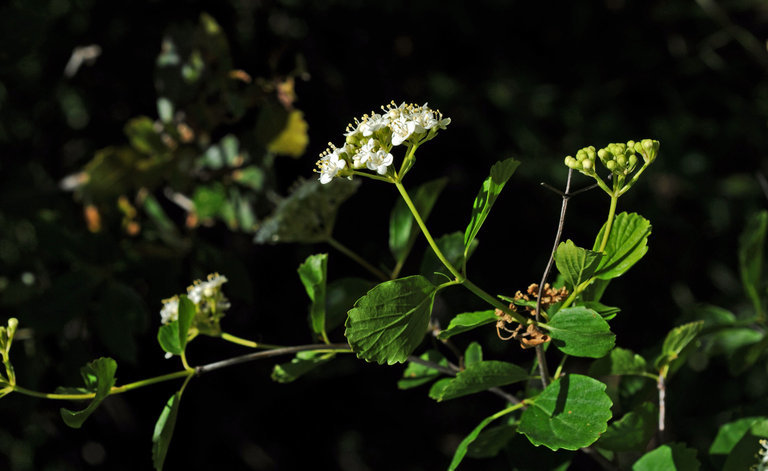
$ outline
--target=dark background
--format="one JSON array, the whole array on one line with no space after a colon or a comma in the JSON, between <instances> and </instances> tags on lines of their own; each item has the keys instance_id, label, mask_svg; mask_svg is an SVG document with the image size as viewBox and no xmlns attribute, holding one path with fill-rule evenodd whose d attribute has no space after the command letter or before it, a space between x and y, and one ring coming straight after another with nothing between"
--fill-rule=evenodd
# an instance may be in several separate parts
<instances>
[{"instance_id":1,"label":"dark background","mask_svg":"<svg viewBox=\"0 0 768 471\"><path fill-rule=\"evenodd\" d=\"M660 158L620 204L620 210L637 211L653 222L649 254L626 276L612 284L604 300L624 310L611 324L619 346L647 353L699 302L719 304L737 312L745 308L737 273L736 245L746 217L766 204L756 174L767 171L768 123L768 7L761 1L534 2L338 1L98 2L92 0L11 1L0 9L0 313L34 329L34 338L16 343L13 353L20 383L45 392L63 384L78 384L77 368L93 357L114 355L99 339L99 315L132 304L134 355L119 365L119 383L171 371L154 339L161 299L182 291L190 281L214 270L226 274L233 307L225 321L226 331L272 343L299 344L312 341L305 323L306 298L294 270L308 254L331 250L323 245L253 245L251 235L216 225L183 232L193 248L175 253L135 251L138 242L110 225L97 234L86 230L81 202L57 188L59 180L81 169L99 148L124 143L123 125L135 115L157 116L153 68L168 26L196 21L202 11L216 18L229 40L234 66L256 77L281 77L301 64L296 104L309 124L309 147L301 159L281 158L275 163L273 189L283 195L298 176L310 177L317 156L329 141L337 143L350 120L391 101L427 102L453 120L449 128L421 149L406 186L447 175L450 180L429 221L435 235L464 229L479 185L495 161L512 156L523 161L479 235L481 243L468 269L473 281L490 292L511 294L539 279L550 251L561 200L538 183L563 186L567 172L561 160L582 147L649 137L661 141ZM380 367L344 357L325 369L287 386L269 381L273 361L236 366L193 381L184 396L166 469L266 469L419 470L445 469L460 439L502 403L489 394L438 405L421 389L398 392L395 383L403 367ZM163 385L108 399L80 430L67 429L58 416L58 404L11 394L0 402L0 470L150 469L150 440L156 416L177 385ZM668 389L670 436L706 451L719 423L743 406L762 410L768 385L764 374L733 378L716 363L705 371L684 370ZM389 212L397 197L394 188L366 180L357 194L341 208L334 236L377 263L392 264L385 254ZM607 211L607 199L596 190L572 199L564 236L589 246ZM488 358L528 361L532 354L500 341L491 329L456 341L482 340ZM198 364L238 354L243 350L202 338L191 348L190 361ZM99 44L102 56L69 79L62 72L75 46ZM440 298L436 312L444 317L483 305L457 291ZM329 278L366 274L338 253L330 252ZM468 460L461 469L501 469L516 458L512 454L487 461ZM121 299L102 294L104 282L129 288ZM572 469L595 469L594 463L579 455ZM403 273L418 271L417 255ZM590 182L578 174L573 181L578 188ZM181 226L184 216L168 210ZM242 132L237 126L219 132Z\"/></svg>"}]
</instances>

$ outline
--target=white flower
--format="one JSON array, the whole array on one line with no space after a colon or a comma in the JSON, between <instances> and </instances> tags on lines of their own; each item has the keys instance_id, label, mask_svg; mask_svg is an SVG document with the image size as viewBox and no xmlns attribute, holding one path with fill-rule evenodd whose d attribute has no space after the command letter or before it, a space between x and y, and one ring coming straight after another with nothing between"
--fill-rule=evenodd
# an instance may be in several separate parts
<instances>
[{"instance_id":1,"label":"white flower","mask_svg":"<svg viewBox=\"0 0 768 471\"><path fill-rule=\"evenodd\" d=\"M387 172L387 168L393 163L393 158L392 154L380 149L376 152L371 154L366 164L369 170L376 170L378 174L383 175Z\"/></svg>"},{"instance_id":2,"label":"white flower","mask_svg":"<svg viewBox=\"0 0 768 471\"><path fill-rule=\"evenodd\" d=\"M195 304L199 305L203 299L213 297L220 289L223 284L228 281L226 277L217 273L208 275L208 280L204 282L196 281L192 285L187 288L188 292L188 298Z\"/></svg>"},{"instance_id":3,"label":"white flower","mask_svg":"<svg viewBox=\"0 0 768 471\"><path fill-rule=\"evenodd\" d=\"M179 302L177 296L172 296L174 297L162 300L163 306L160 312L162 324L167 324L178 319L178 314Z\"/></svg>"},{"instance_id":4,"label":"white flower","mask_svg":"<svg viewBox=\"0 0 768 471\"><path fill-rule=\"evenodd\" d=\"M352 157L353 161L352 166L354 168L360 168L364 167L377 147L379 146L378 141L371 138L364 144L360 147L356 153Z\"/></svg>"},{"instance_id":5,"label":"white flower","mask_svg":"<svg viewBox=\"0 0 768 471\"><path fill-rule=\"evenodd\" d=\"M320 177L319 179L322 184L328 184L338 173L338 172L346 167L346 161L341 158L339 154L340 149L334 148L332 152L324 156L316 163L319 168Z\"/></svg>"},{"instance_id":6,"label":"white flower","mask_svg":"<svg viewBox=\"0 0 768 471\"><path fill-rule=\"evenodd\" d=\"M389 121L388 117L374 113L370 116L365 116L363 122L360 124L359 129L364 137L370 136L376 131L389 125Z\"/></svg>"},{"instance_id":7,"label":"white flower","mask_svg":"<svg viewBox=\"0 0 768 471\"><path fill-rule=\"evenodd\" d=\"M409 116L402 115L390 123L390 127L392 131L392 145L397 146L401 144L413 134L416 129L416 122L412 120Z\"/></svg>"}]
</instances>

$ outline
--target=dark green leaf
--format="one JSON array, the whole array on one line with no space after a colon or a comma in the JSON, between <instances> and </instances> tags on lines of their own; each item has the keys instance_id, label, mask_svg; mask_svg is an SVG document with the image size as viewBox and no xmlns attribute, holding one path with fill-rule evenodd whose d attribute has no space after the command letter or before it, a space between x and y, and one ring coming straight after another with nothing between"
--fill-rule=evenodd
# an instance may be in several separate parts
<instances>
[{"instance_id":1,"label":"dark green leaf","mask_svg":"<svg viewBox=\"0 0 768 471\"><path fill-rule=\"evenodd\" d=\"M544 445L553 450L562 449L574 450L593 444L607 428L607 422L611 417L611 400L605 393L606 385L592 378L575 374L571 374L562 377L552 383L538 396L533 399L533 403L523 412L518 429L522 433L535 445Z\"/></svg>"},{"instance_id":2,"label":"dark green leaf","mask_svg":"<svg viewBox=\"0 0 768 471\"><path fill-rule=\"evenodd\" d=\"M379 284L356 302L354 308L349 310L345 334L352 349L359 358L372 362L392 364L405 361L421 342L426 332L437 287L423 277L417 275L389 281Z\"/></svg>"},{"instance_id":3,"label":"dark green leaf","mask_svg":"<svg viewBox=\"0 0 768 471\"><path fill-rule=\"evenodd\" d=\"M467 254L471 244L489 213L498 196L509 179L514 173L521 162L511 158L495 163L491 169L490 175L484 182L473 204L471 219L469 224L466 229L464 237L464 250Z\"/></svg>"},{"instance_id":4,"label":"dark green leaf","mask_svg":"<svg viewBox=\"0 0 768 471\"><path fill-rule=\"evenodd\" d=\"M437 239L436 244L449 262L455 267L461 267L466 262L464 249L463 234L458 231L453 233L444 235ZM445 281L446 277L452 280L453 276L439 259L432 250L428 250L425 254L421 264L420 273L432 281L438 283ZM469 250L466 254L466 260L470 257L477 247L479 242L475 239L473 240ZM440 272L446 276L434 275Z\"/></svg>"},{"instance_id":5,"label":"dark green leaf","mask_svg":"<svg viewBox=\"0 0 768 471\"><path fill-rule=\"evenodd\" d=\"M696 450L687 448L683 444L673 443L674 444L663 445L643 455L632 467L632 471L658 471L662 470L679 471L698 471L701 466L696 456Z\"/></svg>"},{"instance_id":6,"label":"dark green leaf","mask_svg":"<svg viewBox=\"0 0 768 471\"><path fill-rule=\"evenodd\" d=\"M403 373L403 377L397 383L399 389L410 389L427 383L435 379L441 375L440 371L421 364L410 361ZM420 356L421 359L447 367L449 362L436 350L429 350Z\"/></svg>"},{"instance_id":7,"label":"dark green leaf","mask_svg":"<svg viewBox=\"0 0 768 471\"><path fill-rule=\"evenodd\" d=\"M443 339L447 339L457 334L465 332L487 324L493 323L498 320L494 310L487 310L485 311L478 311L459 314L451 320L447 328L439 333L438 338Z\"/></svg>"},{"instance_id":8,"label":"dark green leaf","mask_svg":"<svg viewBox=\"0 0 768 471\"><path fill-rule=\"evenodd\" d=\"M389 233L389 248L397 263L401 264L408 255L420 231L418 226L404 200L400 197L395 205L390 216ZM423 184L411 193L413 203L423 220L426 221L438 198L447 183L447 178L441 178Z\"/></svg>"},{"instance_id":9,"label":"dark green leaf","mask_svg":"<svg viewBox=\"0 0 768 471\"><path fill-rule=\"evenodd\" d=\"M315 180L304 181L297 185L289 196L281 200L270 216L263 223L255 234L254 242L259 244L270 243L313 243L326 241L331 234L339 206L355 193L360 184L359 180L335 179L329 183L324 185Z\"/></svg>"},{"instance_id":10,"label":"dark green leaf","mask_svg":"<svg viewBox=\"0 0 768 471\"><path fill-rule=\"evenodd\" d=\"M308 257L303 264L299 265L298 272L307 293L312 303L310 309L310 327L315 334L327 340L326 329L326 288L327 266L328 254L315 254Z\"/></svg>"},{"instance_id":11,"label":"dark green leaf","mask_svg":"<svg viewBox=\"0 0 768 471\"><path fill-rule=\"evenodd\" d=\"M655 363L657 368L660 368L671 363L678 358L687 345L694 340L701 330L703 326L703 321L698 321L679 326L672 329L666 337L662 347L662 351Z\"/></svg>"},{"instance_id":12,"label":"dark green leaf","mask_svg":"<svg viewBox=\"0 0 768 471\"><path fill-rule=\"evenodd\" d=\"M589 302L599 302L603 295L606 289L610 282L610 280L605 280L597 278L594 282L587 287L580 295L581 302L586 305Z\"/></svg>"},{"instance_id":13,"label":"dark green leaf","mask_svg":"<svg viewBox=\"0 0 768 471\"><path fill-rule=\"evenodd\" d=\"M115 383L115 375L117 364L113 359L103 357L89 363L81 369L81 374L88 391L95 393L95 396L87 407L80 411L73 411L63 408L59 410L64 421L69 427L76 428L80 428L84 422L95 410L110 392Z\"/></svg>"},{"instance_id":14,"label":"dark green leaf","mask_svg":"<svg viewBox=\"0 0 768 471\"><path fill-rule=\"evenodd\" d=\"M596 276L601 279L611 279L622 275L647 252L647 240L651 232L651 226L648 220L637 214L623 212L616 216L604 251L605 255L601 261L596 271ZM594 250L598 251L605 229L604 225L598 235L595 242Z\"/></svg>"},{"instance_id":15,"label":"dark green leaf","mask_svg":"<svg viewBox=\"0 0 768 471\"><path fill-rule=\"evenodd\" d=\"M765 255L764 251L768 229L768 211L761 211L750 218L739 240L739 248L738 253L740 273L745 291L755 307L756 312L763 312L763 296L765 289L765 281L763 275L763 266L765 262Z\"/></svg>"},{"instance_id":16,"label":"dark green leaf","mask_svg":"<svg viewBox=\"0 0 768 471\"><path fill-rule=\"evenodd\" d=\"M517 436L516 426L505 424L489 428L484 429L469 446L467 452L467 456L474 458L491 458L497 455L511 440Z\"/></svg>"},{"instance_id":17,"label":"dark green leaf","mask_svg":"<svg viewBox=\"0 0 768 471\"><path fill-rule=\"evenodd\" d=\"M733 471L749 469L757 462L756 451L761 448L760 439L768 436L768 417L748 417L725 424L721 426L715 439L710 448L709 452L713 457L713 461L717 461L723 471ZM718 455L725 455L725 460L721 464L718 459Z\"/></svg>"},{"instance_id":18,"label":"dark green leaf","mask_svg":"<svg viewBox=\"0 0 768 471\"><path fill-rule=\"evenodd\" d=\"M281 383L288 383L294 381L315 368L329 361L335 357L334 353L328 352L324 353L307 351L309 352L299 352L290 362L275 365L272 372L271 377L274 381Z\"/></svg>"},{"instance_id":19,"label":"dark green leaf","mask_svg":"<svg viewBox=\"0 0 768 471\"><path fill-rule=\"evenodd\" d=\"M509 410L504 410L485 418L479 425L475 427L469 435L462 440L456 450L449 466L448 471L454 471L462 461L467 452L468 447L473 443L485 427L495 420L510 412Z\"/></svg>"},{"instance_id":20,"label":"dark green leaf","mask_svg":"<svg viewBox=\"0 0 768 471\"><path fill-rule=\"evenodd\" d=\"M615 336L610 330L608 323L595 311L582 307L570 307L557 312L545 326L555 346L563 352L573 356L599 358L603 356L613 348L615 343Z\"/></svg>"},{"instance_id":21,"label":"dark green leaf","mask_svg":"<svg viewBox=\"0 0 768 471\"><path fill-rule=\"evenodd\" d=\"M181 355L184 351L186 347L189 330L194 320L196 313L196 308L194 303L187 298L186 294L179 296L179 304L178 319L161 326L158 331L158 341L162 349L166 352L175 355Z\"/></svg>"},{"instance_id":22,"label":"dark green leaf","mask_svg":"<svg viewBox=\"0 0 768 471\"><path fill-rule=\"evenodd\" d=\"M618 375L634 375L641 374L646 372L646 362L643 357L629 350L621 348L615 348L606 356L595 361L590 368L590 375L595 376Z\"/></svg>"},{"instance_id":23,"label":"dark green leaf","mask_svg":"<svg viewBox=\"0 0 768 471\"><path fill-rule=\"evenodd\" d=\"M499 361L480 361L468 365L453 378L444 383L430 391L430 397L438 401L448 400L483 391L488 389L526 380L530 377L525 370L513 364Z\"/></svg>"},{"instance_id":24,"label":"dark green leaf","mask_svg":"<svg viewBox=\"0 0 768 471\"><path fill-rule=\"evenodd\" d=\"M469 367L471 365L475 363L482 362L483 356L482 349L481 345L477 342L472 341L469 345L465 350L464 359L464 363L465 367Z\"/></svg>"},{"instance_id":25,"label":"dark green leaf","mask_svg":"<svg viewBox=\"0 0 768 471\"><path fill-rule=\"evenodd\" d=\"M326 331L328 332L343 324L347 317L347 313L354 305L355 301L367 293L375 284L371 281L360 278L349 277L336 280L328 284L326 290Z\"/></svg>"},{"instance_id":26,"label":"dark green leaf","mask_svg":"<svg viewBox=\"0 0 768 471\"><path fill-rule=\"evenodd\" d=\"M637 451L641 452L646 450L649 441L657 429L658 425L658 410L655 404L646 401L634 410L627 413L622 418L611 423L605 433L602 434L595 446L605 449L619 452L626 451Z\"/></svg>"},{"instance_id":27,"label":"dark green leaf","mask_svg":"<svg viewBox=\"0 0 768 471\"><path fill-rule=\"evenodd\" d=\"M580 303L580 305L586 308L597 312L603 319L607 321L612 319L622 310L619 308L605 305L597 301L585 301Z\"/></svg>"},{"instance_id":28,"label":"dark green leaf","mask_svg":"<svg viewBox=\"0 0 768 471\"><path fill-rule=\"evenodd\" d=\"M156 471L161 471L163 466L174 430L178 414L179 405L182 392L178 391L168 400L156 423L152 439L152 449L153 465Z\"/></svg>"},{"instance_id":29,"label":"dark green leaf","mask_svg":"<svg viewBox=\"0 0 768 471\"><path fill-rule=\"evenodd\" d=\"M604 254L585 249L577 246L571 240L567 240L559 245L555 253L555 259L556 265L559 271L570 285L575 288L585 281L591 278L603 258Z\"/></svg>"}]
</instances>

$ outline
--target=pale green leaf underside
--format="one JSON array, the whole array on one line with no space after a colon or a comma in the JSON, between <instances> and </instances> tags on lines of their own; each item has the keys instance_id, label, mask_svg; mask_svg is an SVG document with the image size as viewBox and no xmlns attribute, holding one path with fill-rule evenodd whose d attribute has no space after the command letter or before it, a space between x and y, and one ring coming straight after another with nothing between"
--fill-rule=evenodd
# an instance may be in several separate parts
<instances>
[{"instance_id":1,"label":"pale green leaf underside","mask_svg":"<svg viewBox=\"0 0 768 471\"><path fill-rule=\"evenodd\" d=\"M287 383L292 382L319 366L329 361L335 357L334 353L327 352L323 353L322 352L300 352L289 362L275 365L271 375L272 380L281 383Z\"/></svg>"},{"instance_id":2,"label":"pale green leaf underside","mask_svg":"<svg viewBox=\"0 0 768 471\"><path fill-rule=\"evenodd\" d=\"M392 364L404 362L421 342L426 332L437 287L421 275L417 275L384 282L376 286L356 302L354 308L349 311L345 334L352 349L359 358L372 362Z\"/></svg>"},{"instance_id":3,"label":"pale green leaf underside","mask_svg":"<svg viewBox=\"0 0 768 471\"><path fill-rule=\"evenodd\" d=\"M311 301L309 318L312 331L318 335L324 335L326 327L326 287L327 265L328 254L323 253L311 255L300 265L297 271L308 295Z\"/></svg>"}]
</instances>

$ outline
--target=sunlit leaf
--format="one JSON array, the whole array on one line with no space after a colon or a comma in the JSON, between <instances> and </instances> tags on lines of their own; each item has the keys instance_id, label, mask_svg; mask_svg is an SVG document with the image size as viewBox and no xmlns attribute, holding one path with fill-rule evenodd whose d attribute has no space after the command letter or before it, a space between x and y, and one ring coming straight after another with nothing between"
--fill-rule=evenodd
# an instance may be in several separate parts
<instances>
[{"instance_id":1,"label":"sunlit leaf","mask_svg":"<svg viewBox=\"0 0 768 471\"><path fill-rule=\"evenodd\" d=\"M498 196L509 179L514 173L520 162L512 158L503 161L497 162L491 169L490 176L484 181L480 191L476 197L473 206L471 218L470 222L466 229L464 237L464 250L466 254L489 213Z\"/></svg>"},{"instance_id":2,"label":"sunlit leaf","mask_svg":"<svg viewBox=\"0 0 768 471\"><path fill-rule=\"evenodd\" d=\"M468 365L453 378L441 383L439 387L433 387L429 396L438 401L442 401L452 399L498 387L526 380L530 377L525 370L513 364L499 361L477 361Z\"/></svg>"},{"instance_id":3,"label":"sunlit leaf","mask_svg":"<svg viewBox=\"0 0 768 471\"><path fill-rule=\"evenodd\" d=\"M646 362L643 357L629 350L621 348L614 348L608 355L595 361L590 368L590 374L593 376L618 375L634 375L641 374L646 372Z\"/></svg>"},{"instance_id":4,"label":"sunlit leaf","mask_svg":"<svg viewBox=\"0 0 768 471\"><path fill-rule=\"evenodd\" d=\"M467 347L465 351L464 358L464 363L465 367L469 367L471 365L475 363L482 362L483 358L483 354L481 345L477 342L473 341Z\"/></svg>"},{"instance_id":5,"label":"sunlit leaf","mask_svg":"<svg viewBox=\"0 0 768 471\"><path fill-rule=\"evenodd\" d=\"M309 141L308 132L308 123L304 120L302 111L296 110L292 110L289 114L283 130L271 140L267 147L268 151L278 154L286 155L295 158L297 158L303 155Z\"/></svg>"},{"instance_id":6,"label":"sunlit leaf","mask_svg":"<svg viewBox=\"0 0 768 471\"><path fill-rule=\"evenodd\" d=\"M701 330L703 326L703 321L688 323L674 328L667 334L662 347L662 351L655 363L658 368L668 365L678 358L685 348L694 340Z\"/></svg>"},{"instance_id":7,"label":"sunlit leaf","mask_svg":"<svg viewBox=\"0 0 768 471\"><path fill-rule=\"evenodd\" d=\"M460 333L466 332L481 326L496 322L498 318L495 314L495 310L487 310L483 311L478 311L459 314L452 319L446 329L442 330L438 336L441 339L447 339Z\"/></svg>"},{"instance_id":8,"label":"sunlit leaf","mask_svg":"<svg viewBox=\"0 0 768 471\"><path fill-rule=\"evenodd\" d=\"M179 405L181 397L181 391L177 391L166 403L156 423L152 439L152 456L154 469L158 471L162 470L167 453L173 434L178 414Z\"/></svg>"},{"instance_id":9,"label":"sunlit leaf","mask_svg":"<svg viewBox=\"0 0 768 471\"><path fill-rule=\"evenodd\" d=\"M553 450L563 449L574 450L588 446L595 442L607 428L607 422L611 417L612 402L605 392L606 385L590 377L574 374L570 374L562 377L552 383L538 396L534 398L531 405L523 412L518 428L535 445L544 445Z\"/></svg>"},{"instance_id":10,"label":"sunlit leaf","mask_svg":"<svg viewBox=\"0 0 768 471\"><path fill-rule=\"evenodd\" d=\"M660 446L642 456L639 460L635 462L632 468L633 471L655 471L664 470L687 471L699 471L700 464L697 458L697 453L695 449L687 448L684 444L673 443Z\"/></svg>"},{"instance_id":11,"label":"sunlit leaf","mask_svg":"<svg viewBox=\"0 0 768 471\"><path fill-rule=\"evenodd\" d=\"M314 333L322 338L327 338L326 333L326 287L327 265L328 254L317 254L309 256L299 267L298 271L300 278L311 301L309 319L311 328Z\"/></svg>"},{"instance_id":12,"label":"sunlit leaf","mask_svg":"<svg viewBox=\"0 0 768 471\"><path fill-rule=\"evenodd\" d=\"M596 270L595 276L602 279L612 279L620 276L644 256L648 249L647 240L651 232L651 226L648 220L637 214L622 212L615 217L604 252L605 254ZM598 252L606 226L602 227L595 241L594 250Z\"/></svg>"},{"instance_id":13,"label":"sunlit leaf","mask_svg":"<svg viewBox=\"0 0 768 471\"><path fill-rule=\"evenodd\" d=\"M574 356L584 357L599 358L603 356L613 348L615 343L615 335L611 332L608 323L595 311L581 307L570 307L557 312L546 325L546 329L556 347L564 353Z\"/></svg>"},{"instance_id":14,"label":"sunlit leaf","mask_svg":"<svg viewBox=\"0 0 768 471\"><path fill-rule=\"evenodd\" d=\"M571 240L567 240L559 245L555 253L555 259L556 265L560 273L564 276L566 281L573 287L577 287L583 282L591 278L603 258L604 254L585 249L577 246Z\"/></svg>"},{"instance_id":15,"label":"sunlit leaf","mask_svg":"<svg viewBox=\"0 0 768 471\"><path fill-rule=\"evenodd\" d=\"M84 422L96 409L100 404L109 394L115 383L115 374L117 367L117 363L112 359L103 357L89 363L81 369L81 374L83 378L87 391L95 393L95 397L91 401L89 405L84 409L79 411L74 411L63 408L60 409L61 416L66 425L73 428L80 428Z\"/></svg>"}]
</instances>

